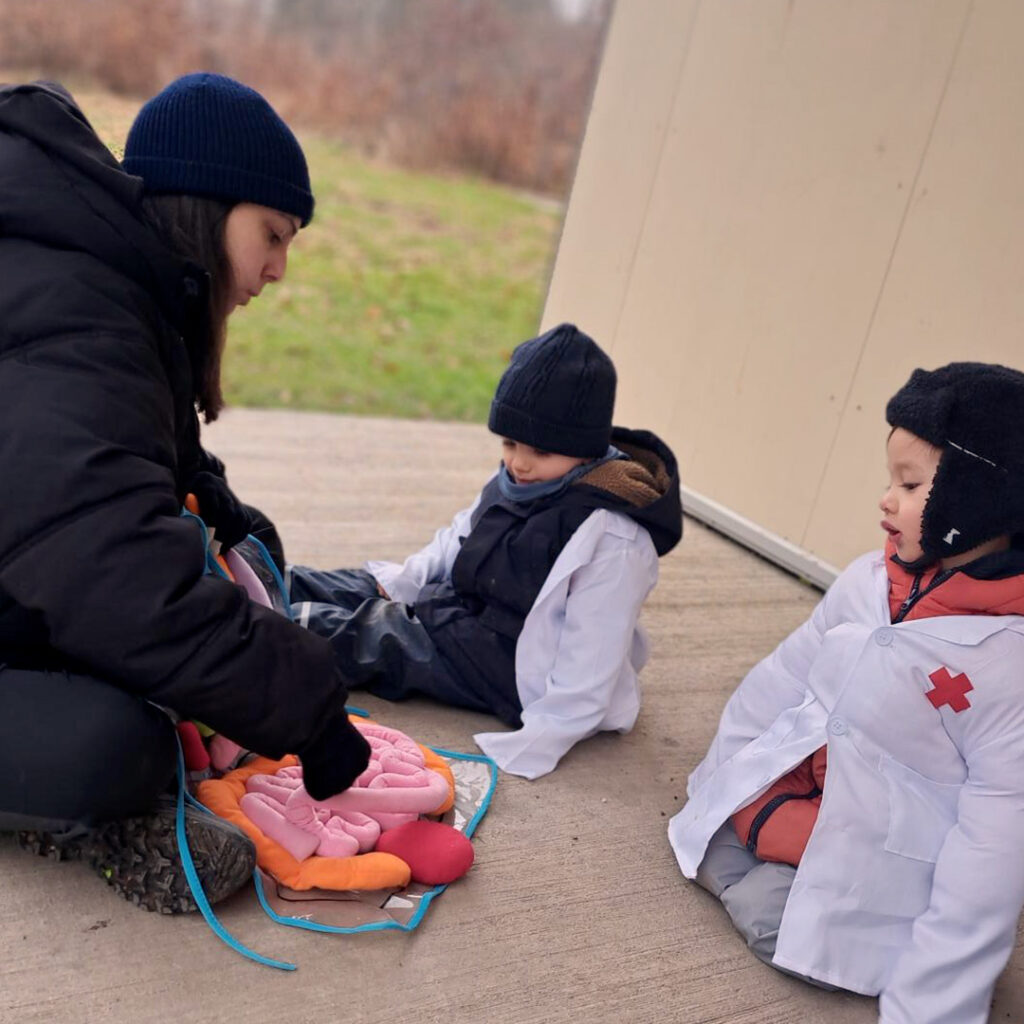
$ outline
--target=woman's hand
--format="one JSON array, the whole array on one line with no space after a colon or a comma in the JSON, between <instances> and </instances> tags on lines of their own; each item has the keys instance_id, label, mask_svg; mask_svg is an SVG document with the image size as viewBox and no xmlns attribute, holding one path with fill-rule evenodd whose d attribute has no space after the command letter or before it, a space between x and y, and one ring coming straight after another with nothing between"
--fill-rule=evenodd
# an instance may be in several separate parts
<instances>
[{"instance_id":1,"label":"woman's hand","mask_svg":"<svg viewBox=\"0 0 1024 1024\"><path fill-rule=\"evenodd\" d=\"M351 722L347 713L342 712L330 720L314 741L297 753L302 764L306 791L316 800L323 800L342 792L350 787L366 768L370 760L371 747L363 735Z\"/></svg>"},{"instance_id":2,"label":"woman's hand","mask_svg":"<svg viewBox=\"0 0 1024 1024\"><path fill-rule=\"evenodd\" d=\"M192 477L188 484L188 491L195 495L198 503L199 515L207 526L213 530L222 552L228 550L246 537L250 531L250 515L248 510L233 493L224 478L212 472L201 470Z\"/></svg>"}]
</instances>

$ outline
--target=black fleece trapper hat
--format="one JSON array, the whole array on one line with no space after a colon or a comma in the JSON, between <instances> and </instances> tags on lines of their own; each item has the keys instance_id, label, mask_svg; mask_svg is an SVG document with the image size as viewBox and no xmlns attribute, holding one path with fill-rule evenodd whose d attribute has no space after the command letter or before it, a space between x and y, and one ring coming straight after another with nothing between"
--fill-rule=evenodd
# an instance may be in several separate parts
<instances>
[{"instance_id":1,"label":"black fleece trapper hat","mask_svg":"<svg viewBox=\"0 0 1024 1024\"><path fill-rule=\"evenodd\" d=\"M890 426L903 428L943 450L923 514L921 546L926 555L936 558L955 556L997 536L1024 532L1024 372L997 364L958 362L933 370L915 369L907 383L890 399L885 412Z\"/></svg>"},{"instance_id":2,"label":"black fleece trapper hat","mask_svg":"<svg viewBox=\"0 0 1024 1024\"><path fill-rule=\"evenodd\" d=\"M501 378L491 405L488 426L492 432L548 452L575 457L596 458L605 454L610 442L616 385L616 372L612 361L591 338L572 324L564 323L535 338L522 343L514 350L508 367Z\"/></svg>"}]
</instances>

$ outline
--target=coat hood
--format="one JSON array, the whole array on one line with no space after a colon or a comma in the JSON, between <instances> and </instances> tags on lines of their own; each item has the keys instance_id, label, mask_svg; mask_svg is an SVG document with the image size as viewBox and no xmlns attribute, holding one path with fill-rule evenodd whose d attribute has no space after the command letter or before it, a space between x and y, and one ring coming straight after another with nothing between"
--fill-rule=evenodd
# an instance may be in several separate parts
<instances>
[{"instance_id":1,"label":"coat hood","mask_svg":"<svg viewBox=\"0 0 1024 1024\"><path fill-rule=\"evenodd\" d=\"M611 443L629 456L628 460L615 459L601 464L597 468L581 477L575 486L591 487L613 495L619 500L615 508L636 521L649 532L659 557L665 555L679 543L683 529L680 484L676 459L670 448L651 431L613 427Z\"/></svg>"},{"instance_id":2,"label":"coat hood","mask_svg":"<svg viewBox=\"0 0 1024 1024\"><path fill-rule=\"evenodd\" d=\"M126 174L112 153L104 146L68 92L57 83L37 82L26 85L0 85L0 217L3 240L33 243L48 249L87 254L157 299L163 315L182 332L192 312L182 302L182 296L202 291L201 271L169 251L143 220L140 203L143 193L142 179ZM23 336L38 333L46 312L33 303L22 321L15 309L5 308L8 330Z\"/></svg>"}]
</instances>

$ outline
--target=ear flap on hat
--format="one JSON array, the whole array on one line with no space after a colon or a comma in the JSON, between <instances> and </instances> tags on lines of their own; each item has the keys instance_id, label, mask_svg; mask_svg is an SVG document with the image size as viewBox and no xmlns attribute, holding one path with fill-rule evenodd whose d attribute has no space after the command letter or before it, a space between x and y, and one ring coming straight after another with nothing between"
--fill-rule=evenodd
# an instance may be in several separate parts
<instances>
[{"instance_id":1,"label":"ear flap on hat","mask_svg":"<svg viewBox=\"0 0 1024 1024\"><path fill-rule=\"evenodd\" d=\"M1024 528L1024 479L966 450L947 444L944 448L923 513L921 545L925 553L937 559L956 556L1000 535L1016 533Z\"/></svg>"}]
</instances>

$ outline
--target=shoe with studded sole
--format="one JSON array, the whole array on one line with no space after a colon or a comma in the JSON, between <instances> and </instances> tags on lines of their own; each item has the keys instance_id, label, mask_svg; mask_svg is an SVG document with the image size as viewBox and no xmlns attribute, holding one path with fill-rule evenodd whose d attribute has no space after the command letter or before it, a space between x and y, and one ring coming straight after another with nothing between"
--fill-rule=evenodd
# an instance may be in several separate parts
<instances>
[{"instance_id":1,"label":"shoe with studded sole","mask_svg":"<svg viewBox=\"0 0 1024 1024\"><path fill-rule=\"evenodd\" d=\"M168 914L186 913L197 910L178 850L176 834L176 808L174 799L166 796L150 814L106 822L90 830L64 836L45 832L19 831L18 842L23 849L58 860L84 860L123 897L146 910ZM226 820L188 805L185 809L185 832L198 877L209 904L215 904L237 891L252 877L256 862L255 846L244 832Z\"/></svg>"}]
</instances>

